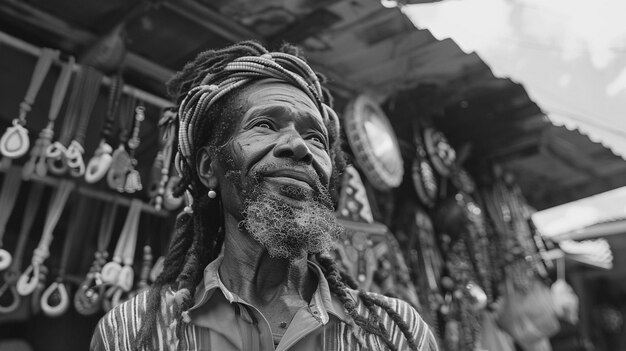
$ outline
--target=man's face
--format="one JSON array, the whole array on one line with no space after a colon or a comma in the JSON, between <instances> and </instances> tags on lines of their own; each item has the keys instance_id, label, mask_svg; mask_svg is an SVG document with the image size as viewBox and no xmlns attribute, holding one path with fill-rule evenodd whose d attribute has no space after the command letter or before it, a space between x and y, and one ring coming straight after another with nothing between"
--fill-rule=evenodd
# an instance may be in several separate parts
<instances>
[{"instance_id":1,"label":"man's face","mask_svg":"<svg viewBox=\"0 0 626 351\"><path fill-rule=\"evenodd\" d=\"M225 210L242 223L247 231L267 248L271 256L294 258L306 253L315 253L327 250L334 235L339 230L334 218L328 188L332 170L328 132L318 109L305 93L290 85L268 80L257 83L243 91L235 101L243 107L244 113L229 142L219 151L223 173L220 179L220 189Z\"/></svg>"}]
</instances>

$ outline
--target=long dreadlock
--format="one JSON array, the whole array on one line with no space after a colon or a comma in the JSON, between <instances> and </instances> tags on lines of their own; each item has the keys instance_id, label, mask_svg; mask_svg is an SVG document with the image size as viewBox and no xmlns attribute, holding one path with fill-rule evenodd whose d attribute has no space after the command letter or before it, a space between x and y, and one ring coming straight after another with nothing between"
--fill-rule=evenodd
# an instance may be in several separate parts
<instances>
[{"instance_id":1,"label":"long dreadlock","mask_svg":"<svg viewBox=\"0 0 626 351\"><path fill-rule=\"evenodd\" d=\"M156 322L161 309L163 290L170 288L175 291L176 334L180 338L183 325L187 322L185 313L192 305L196 287L201 282L203 269L219 255L224 239L224 218L219 198L209 199L194 166L194 158L200 148L208 146L210 152L214 152L227 143L236 122L243 111L238 111L233 102L235 93L256 80L267 78L277 78L301 89L317 104L329 132L330 154L334 164L330 187L331 194L336 195L339 176L345 165L340 145L339 119L330 107L332 97L322 86L324 79L321 75L314 73L301 57L299 49L289 45L283 45L279 52L270 52L257 42L245 41L223 49L206 51L198 55L195 60L187 64L168 84L168 91L176 100L179 106L179 123L178 152L174 163L182 178L175 192L175 196L189 195L191 206L177 216L174 236L164 263L164 269L147 293L147 307L137 339L137 349L148 348L154 339ZM339 269L332 259L317 254L317 260L322 267L330 289L340 300L356 326L371 334L378 336L391 350L397 350L389 333L379 318L376 306L386 311L402 332L413 350L418 350L407 324L395 310L384 301L361 290L357 294L370 313L369 319L360 315L353 300L349 296L349 289L358 289L355 281ZM367 344L352 328L355 338L363 347Z\"/></svg>"}]
</instances>

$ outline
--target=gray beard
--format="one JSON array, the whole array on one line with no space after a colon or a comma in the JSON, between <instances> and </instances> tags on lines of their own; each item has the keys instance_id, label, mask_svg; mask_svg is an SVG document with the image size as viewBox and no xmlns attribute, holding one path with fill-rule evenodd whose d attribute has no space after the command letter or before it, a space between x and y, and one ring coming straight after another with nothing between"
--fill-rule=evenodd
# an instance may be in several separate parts
<instances>
[{"instance_id":1,"label":"gray beard","mask_svg":"<svg viewBox=\"0 0 626 351\"><path fill-rule=\"evenodd\" d=\"M278 196L257 186L245 202L243 211L244 219L241 224L250 235L265 247L272 258L283 258L291 261L311 254L328 253L343 230L343 227L338 222L333 212L331 203L327 194L318 194L313 197L303 194L299 188L287 186L282 188L283 192L287 192L301 200L301 207L296 207L286 202Z\"/></svg>"}]
</instances>

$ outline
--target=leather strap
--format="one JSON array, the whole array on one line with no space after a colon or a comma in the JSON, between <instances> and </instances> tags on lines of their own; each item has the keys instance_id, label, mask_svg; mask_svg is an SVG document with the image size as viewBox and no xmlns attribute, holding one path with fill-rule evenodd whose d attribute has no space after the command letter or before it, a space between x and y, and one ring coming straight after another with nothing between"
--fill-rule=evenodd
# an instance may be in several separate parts
<instances>
[{"instance_id":1,"label":"leather strap","mask_svg":"<svg viewBox=\"0 0 626 351\"><path fill-rule=\"evenodd\" d=\"M0 152L5 158L14 159L21 157L28 151L29 145L28 131L23 127L26 123L26 117L33 104L52 63L59 55L59 51L46 48L43 48L32 75L31 80L24 99L20 105L19 117L12 121L12 126L8 128L0 139ZM6 161L3 160L3 168L10 166L10 160Z\"/></svg>"},{"instance_id":2,"label":"leather strap","mask_svg":"<svg viewBox=\"0 0 626 351\"><path fill-rule=\"evenodd\" d=\"M0 272L6 269L10 266L12 258L9 252L3 248L3 237L5 233L6 225L10 217L14 207L21 184L21 171L17 168L10 168L5 174L0 195Z\"/></svg>"},{"instance_id":3,"label":"leather strap","mask_svg":"<svg viewBox=\"0 0 626 351\"><path fill-rule=\"evenodd\" d=\"M23 257L31 230L33 224L35 220L39 206L41 202L41 198L43 191L43 185L39 183L32 183L31 186L28 201L25 208L17 243L14 252L12 264L3 274L4 282L0 287L0 301L6 301L1 297L7 292L13 295L11 299L12 303L8 305L0 305L0 314L7 314L16 310L19 306L21 300L16 288L16 284L20 275Z\"/></svg>"},{"instance_id":4,"label":"leather strap","mask_svg":"<svg viewBox=\"0 0 626 351\"><path fill-rule=\"evenodd\" d=\"M54 125L66 95L71 78L75 63L75 59L71 56L67 63L63 64L61 72L57 80L52 98L48 116L48 123L46 127L42 129L36 142L30 153L30 158L23 167L23 177L27 180L31 178L33 174L43 177L47 174L46 157L47 148L51 144L54 133Z\"/></svg>"},{"instance_id":5,"label":"leather strap","mask_svg":"<svg viewBox=\"0 0 626 351\"><path fill-rule=\"evenodd\" d=\"M60 262L58 275L54 282L43 292L40 303L42 311L49 317L56 317L65 313L68 309L70 305L70 301L65 279L67 267L73 246L83 231L85 222L90 220L87 212L92 200L86 197L80 197L79 202L75 205L71 215L71 223L65 238Z\"/></svg>"},{"instance_id":6,"label":"leather strap","mask_svg":"<svg viewBox=\"0 0 626 351\"><path fill-rule=\"evenodd\" d=\"M66 180L61 180L58 188L50 204L43 231L41 238L37 247L34 251L31 263L22 274L19 279L17 285L18 293L23 296L31 295L41 284L40 281L44 272L42 270L45 261L49 256L49 247L53 239L53 232L64 209L68 198L75 186L73 182Z\"/></svg>"},{"instance_id":7,"label":"leather strap","mask_svg":"<svg viewBox=\"0 0 626 351\"><path fill-rule=\"evenodd\" d=\"M134 276L133 266L134 256L137 238L138 227L143 203L137 199L132 199L128 214L114 252L113 260L105 265L102 270L102 279L104 283L113 285L107 291L105 299L105 309L114 307L121 302L122 294L128 292L132 289Z\"/></svg>"},{"instance_id":8,"label":"leather strap","mask_svg":"<svg viewBox=\"0 0 626 351\"><path fill-rule=\"evenodd\" d=\"M70 175L74 177L82 177L85 172L85 164L83 159L84 149L83 145L85 140L86 132L99 92L103 75L95 69L90 67L85 67L86 71L86 77L84 97L81 106L79 118L74 137L66 151L66 160Z\"/></svg>"},{"instance_id":9,"label":"leather strap","mask_svg":"<svg viewBox=\"0 0 626 351\"><path fill-rule=\"evenodd\" d=\"M89 183L95 183L102 179L106 174L111 165L113 149L109 140L115 122L115 118L118 111L123 89L124 83L122 75L118 74L112 78L109 93L107 111L107 116L101 133L102 137L98 147L94 153L87 166L85 173L85 180Z\"/></svg>"},{"instance_id":10,"label":"leather strap","mask_svg":"<svg viewBox=\"0 0 626 351\"><path fill-rule=\"evenodd\" d=\"M98 236L97 250L94 255L94 260L88 273L86 278L80 286L74 297L74 305L77 311L83 315L90 315L94 314L100 310L106 287L101 278L101 270L108 257L107 249L109 245L119 205L115 202L105 208Z\"/></svg>"},{"instance_id":11,"label":"leather strap","mask_svg":"<svg viewBox=\"0 0 626 351\"><path fill-rule=\"evenodd\" d=\"M58 140L49 145L46 150L47 166L49 171L56 175L62 175L67 173L67 166L64 159L66 151L66 145L68 145L71 139L76 121L79 118L80 108L82 101L86 77L85 68L82 66L78 66L78 71L72 85L70 97L67 106L61 130Z\"/></svg>"}]
</instances>

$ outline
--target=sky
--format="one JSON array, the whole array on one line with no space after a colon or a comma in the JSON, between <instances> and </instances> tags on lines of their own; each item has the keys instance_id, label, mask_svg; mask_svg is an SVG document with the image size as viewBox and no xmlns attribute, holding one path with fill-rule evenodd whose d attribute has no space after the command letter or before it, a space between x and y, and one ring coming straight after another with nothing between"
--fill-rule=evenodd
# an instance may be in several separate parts
<instances>
[{"instance_id":1,"label":"sky","mask_svg":"<svg viewBox=\"0 0 626 351\"><path fill-rule=\"evenodd\" d=\"M622 0L454 0L447 0L430 4L409 5L401 8L418 28L429 29L437 39L452 38L466 53L475 52L489 65L496 76L509 78L524 85L528 94L555 124L578 129L596 142L600 142L618 155L626 159L626 19L626 1Z\"/></svg>"},{"instance_id":2,"label":"sky","mask_svg":"<svg viewBox=\"0 0 626 351\"><path fill-rule=\"evenodd\" d=\"M509 78L524 85L528 94L555 124L577 129L594 141L599 142L626 159L626 18L626 0L446 0L436 3L404 6L402 10L418 28L427 29L438 39L451 38L467 53L476 52L498 77ZM533 218L542 234L550 236L576 229L610 218L626 216L626 187L536 213Z\"/></svg>"}]
</instances>

